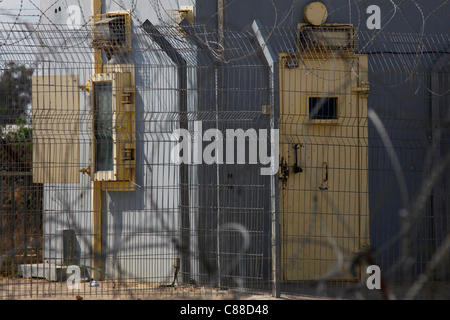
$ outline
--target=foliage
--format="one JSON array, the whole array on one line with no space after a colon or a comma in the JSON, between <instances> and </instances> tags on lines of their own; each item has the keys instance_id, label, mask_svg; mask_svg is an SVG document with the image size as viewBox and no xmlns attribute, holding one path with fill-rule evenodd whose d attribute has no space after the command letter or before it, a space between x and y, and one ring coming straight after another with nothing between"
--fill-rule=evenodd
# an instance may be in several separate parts
<instances>
[{"instance_id":1,"label":"foliage","mask_svg":"<svg viewBox=\"0 0 450 320\"><path fill-rule=\"evenodd\" d=\"M34 69L22 64L17 64L14 62L7 62L0 79L0 125L12 125L23 116L28 106L32 100L32 76L34 72Z\"/></svg>"},{"instance_id":2,"label":"foliage","mask_svg":"<svg viewBox=\"0 0 450 320\"><path fill-rule=\"evenodd\" d=\"M7 127L3 129L2 136L3 140L7 142L27 142L31 141L32 137L32 127L28 126L25 120L19 119L17 120L16 121L16 125Z\"/></svg>"},{"instance_id":3,"label":"foliage","mask_svg":"<svg viewBox=\"0 0 450 320\"><path fill-rule=\"evenodd\" d=\"M2 144L0 150L0 170L8 170L15 168L18 164L29 166L31 165L32 157L32 127L26 124L25 120L16 120L17 125L0 126L0 136Z\"/></svg>"}]
</instances>

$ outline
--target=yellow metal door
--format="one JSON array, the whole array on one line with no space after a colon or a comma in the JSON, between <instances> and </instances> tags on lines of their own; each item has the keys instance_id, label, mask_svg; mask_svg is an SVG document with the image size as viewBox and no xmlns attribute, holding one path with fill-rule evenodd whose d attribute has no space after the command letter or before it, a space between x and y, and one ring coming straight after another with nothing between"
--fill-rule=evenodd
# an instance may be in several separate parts
<instances>
[{"instance_id":1,"label":"yellow metal door","mask_svg":"<svg viewBox=\"0 0 450 320\"><path fill-rule=\"evenodd\" d=\"M285 281L306 280L315 280L325 277L335 280L357 280L361 275L348 272L349 263L353 255L361 249L369 245L368 210L368 177L367 62L367 56L335 56L331 54L327 57L312 54L295 57L300 63L289 62L293 57L282 54L280 61L281 118L280 131L280 149L281 161L280 180L282 212L282 236L283 277Z\"/></svg>"}]
</instances>

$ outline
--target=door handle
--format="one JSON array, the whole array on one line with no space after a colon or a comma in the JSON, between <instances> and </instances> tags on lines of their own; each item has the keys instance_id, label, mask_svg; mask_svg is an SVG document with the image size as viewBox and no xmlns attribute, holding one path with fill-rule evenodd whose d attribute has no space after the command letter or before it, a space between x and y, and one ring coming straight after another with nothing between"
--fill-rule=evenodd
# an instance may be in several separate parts
<instances>
[{"instance_id":1,"label":"door handle","mask_svg":"<svg viewBox=\"0 0 450 320\"><path fill-rule=\"evenodd\" d=\"M324 191L329 189L328 180L329 179L328 172L328 163L324 162L322 168L322 183L319 189Z\"/></svg>"},{"instance_id":2,"label":"door handle","mask_svg":"<svg viewBox=\"0 0 450 320\"><path fill-rule=\"evenodd\" d=\"M299 166L298 151L299 149L300 151L300 144L294 144L295 156L295 166L294 164L293 170L295 174L302 173L303 171L303 169Z\"/></svg>"}]
</instances>

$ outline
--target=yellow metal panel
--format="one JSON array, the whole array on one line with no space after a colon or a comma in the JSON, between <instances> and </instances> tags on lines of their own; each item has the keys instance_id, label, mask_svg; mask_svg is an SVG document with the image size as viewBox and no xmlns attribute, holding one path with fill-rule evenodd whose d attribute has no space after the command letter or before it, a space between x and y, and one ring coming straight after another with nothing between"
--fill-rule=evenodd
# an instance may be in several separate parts
<instances>
[{"instance_id":1,"label":"yellow metal panel","mask_svg":"<svg viewBox=\"0 0 450 320\"><path fill-rule=\"evenodd\" d=\"M367 148L368 140L367 97L361 89L364 83L359 74L366 74L362 77L367 77L367 57L335 56L326 57L311 54L294 57L299 62L297 67L291 68L296 64L286 64L284 58L294 58L285 54L281 54L280 64L281 114L280 133L281 141L280 154L289 169L289 177L281 175L282 219L283 245L282 249L284 277L285 281L302 280L314 280L324 276L338 263L336 251L333 246L337 245L347 258L369 244L368 211L368 157ZM311 97L330 97L337 98L337 119L310 119L309 101ZM354 275L343 273L333 279L356 280ZM295 174L293 169L296 159L303 172ZM354 68L363 64L366 68Z\"/></svg>"},{"instance_id":2,"label":"yellow metal panel","mask_svg":"<svg viewBox=\"0 0 450 320\"><path fill-rule=\"evenodd\" d=\"M115 157L114 176L114 180L121 181L135 181L134 171L135 173L135 152L136 148L135 127L134 92L134 88L132 88L131 73L114 73L113 90L114 96L113 100L114 120L116 128L114 132L115 149L114 152ZM125 99L131 101L130 107L126 108L130 111L125 111L125 107L123 103ZM131 150L131 160L125 160L126 156L126 149Z\"/></svg>"},{"instance_id":3,"label":"yellow metal panel","mask_svg":"<svg viewBox=\"0 0 450 320\"><path fill-rule=\"evenodd\" d=\"M180 10L178 11L177 22L180 23L183 18L186 18L193 26L194 24L194 6L180 6Z\"/></svg>"},{"instance_id":4,"label":"yellow metal panel","mask_svg":"<svg viewBox=\"0 0 450 320\"><path fill-rule=\"evenodd\" d=\"M117 192L125 192L134 191L136 190L136 186L133 182L129 181L120 181L114 182L116 181L112 181L108 182L102 182L101 185L101 189L104 190L112 191Z\"/></svg>"},{"instance_id":5,"label":"yellow metal panel","mask_svg":"<svg viewBox=\"0 0 450 320\"><path fill-rule=\"evenodd\" d=\"M94 106L94 83L99 82L111 82L113 87L113 103L110 110L113 114L113 144L114 170L106 172L95 172L95 144L91 144L91 166L92 178L96 181L103 181L107 182L120 181L135 181L136 134L135 119L135 70L134 65L104 65L104 73L94 75L90 84L91 99ZM93 122L91 128L95 127Z\"/></svg>"},{"instance_id":6,"label":"yellow metal panel","mask_svg":"<svg viewBox=\"0 0 450 320\"><path fill-rule=\"evenodd\" d=\"M369 67L368 56L361 56L359 59L359 88L364 89L359 92L359 132L360 154L359 154L361 165L361 170L359 171L360 191L361 194L368 194L369 190L368 185L369 181L368 164L368 159L369 155L368 150L368 139L369 135L368 130L368 113L367 102L369 91L370 91L368 79L368 73ZM364 197L360 197L360 205L361 227L360 232L361 248L371 247L369 233L370 228L369 223L369 205L368 196Z\"/></svg>"},{"instance_id":7,"label":"yellow metal panel","mask_svg":"<svg viewBox=\"0 0 450 320\"><path fill-rule=\"evenodd\" d=\"M102 13L102 7L101 9L102 0L92 0L92 9L93 15L100 14Z\"/></svg>"},{"instance_id":8,"label":"yellow metal panel","mask_svg":"<svg viewBox=\"0 0 450 320\"><path fill-rule=\"evenodd\" d=\"M59 75L57 76L34 76L32 81L33 99L33 179L35 183L79 183L79 88L79 75Z\"/></svg>"},{"instance_id":9,"label":"yellow metal panel","mask_svg":"<svg viewBox=\"0 0 450 320\"><path fill-rule=\"evenodd\" d=\"M92 181L91 184L91 202L93 235L92 244L94 256L94 267L95 269L93 275L94 279L101 280L101 273L98 271L102 269L101 260L101 253L102 249L101 236L101 192L100 183ZM94 75L103 73L103 65L101 53L100 51L94 48L93 61L94 59ZM92 14L94 15L93 24L99 21L102 10L101 6L102 2L101 0L92 0ZM91 171L91 179L95 171L95 167L91 166L90 173ZM91 152L91 161L95 161L95 154ZM91 150L96 149L91 144ZM93 92L91 91L91 97L93 96ZM92 129L95 127L91 124Z\"/></svg>"},{"instance_id":10,"label":"yellow metal panel","mask_svg":"<svg viewBox=\"0 0 450 320\"><path fill-rule=\"evenodd\" d=\"M102 9L101 3L103 2L100 0L92 0L92 6L93 22L94 26L96 22L100 21L101 17ZM103 66L101 52L98 50L94 48L94 53L93 57L94 63L94 74L97 74L102 73Z\"/></svg>"},{"instance_id":11,"label":"yellow metal panel","mask_svg":"<svg viewBox=\"0 0 450 320\"><path fill-rule=\"evenodd\" d=\"M101 228L102 214L102 204L101 200L102 182L92 182L91 193L92 209L92 221L93 231L92 229L93 237L93 254L94 262L93 260L94 269L93 278L99 280L101 279L101 273L99 272L102 268L101 260L102 244L102 232Z\"/></svg>"},{"instance_id":12,"label":"yellow metal panel","mask_svg":"<svg viewBox=\"0 0 450 320\"><path fill-rule=\"evenodd\" d=\"M350 24L323 24L319 27L304 23L298 23L298 30L299 35L298 40L298 47L299 51L316 55L317 52L331 54L347 54L345 55L353 54L358 47L357 29ZM332 52L339 49L339 52Z\"/></svg>"}]
</instances>

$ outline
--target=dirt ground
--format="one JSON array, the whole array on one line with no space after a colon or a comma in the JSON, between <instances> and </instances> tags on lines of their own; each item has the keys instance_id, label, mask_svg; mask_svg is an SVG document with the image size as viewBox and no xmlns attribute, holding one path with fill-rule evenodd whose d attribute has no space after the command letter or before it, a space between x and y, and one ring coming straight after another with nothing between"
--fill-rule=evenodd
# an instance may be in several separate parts
<instances>
[{"instance_id":1,"label":"dirt ground","mask_svg":"<svg viewBox=\"0 0 450 320\"><path fill-rule=\"evenodd\" d=\"M273 297L267 292L246 292L237 294L235 290L220 290L211 288L188 286L164 287L148 284L122 283L120 284L109 281L99 282L99 287L90 287L88 282L81 283L81 290L68 290L66 282L50 282L46 280L17 278L17 279L0 278L0 300L305 300L318 299L310 296L294 295L283 295L277 299Z\"/></svg>"},{"instance_id":2,"label":"dirt ground","mask_svg":"<svg viewBox=\"0 0 450 320\"><path fill-rule=\"evenodd\" d=\"M321 295L317 296L317 287L306 284L300 284L286 285L281 288L283 293L280 298L273 298L269 288L238 293L234 290L221 290L214 288L182 285L173 287L165 287L153 284L121 283L115 283L111 281L99 282L99 287L90 287L88 282L81 282L81 290L68 290L66 282L52 282L40 279L6 278L0 278L0 300L75 300L79 299L86 300L303 300L360 299L379 300L383 299L381 293L375 290L361 293L365 296L358 296L348 291L343 290L344 286L330 284ZM432 283L425 286L415 299L424 300L450 300L450 283ZM411 286L398 284L389 288L391 292L395 293L400 300Z\"/></svg>"}]
</instances>

